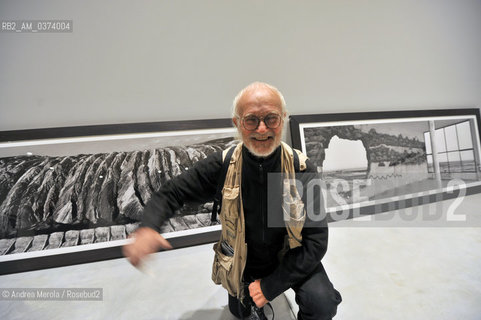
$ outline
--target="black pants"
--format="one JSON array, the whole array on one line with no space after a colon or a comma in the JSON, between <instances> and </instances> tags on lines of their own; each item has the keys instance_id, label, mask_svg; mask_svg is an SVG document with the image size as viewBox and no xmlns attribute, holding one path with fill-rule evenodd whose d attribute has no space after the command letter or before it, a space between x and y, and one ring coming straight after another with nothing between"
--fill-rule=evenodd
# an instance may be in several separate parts
<instances>
[{"instance_id":1,"label":"black pants","mask_svg":"<svg viewBox=\"0 0 481 320\"><path fill-rule=\"evenodd\" d=\"M340 293L334 288L321 264L320 263L313 273L301 282L292 287L295 292L295 300L299 307L298 320L326 320L331 319L337 314L337 306L342 300ZM238 303L237 299L229 295L229 309L234 316L240 318ZM250 310L241 305L241 311L244 317L249 315ZM245 294L248 295L248 290Z\"/></svg>"}]
</instances>

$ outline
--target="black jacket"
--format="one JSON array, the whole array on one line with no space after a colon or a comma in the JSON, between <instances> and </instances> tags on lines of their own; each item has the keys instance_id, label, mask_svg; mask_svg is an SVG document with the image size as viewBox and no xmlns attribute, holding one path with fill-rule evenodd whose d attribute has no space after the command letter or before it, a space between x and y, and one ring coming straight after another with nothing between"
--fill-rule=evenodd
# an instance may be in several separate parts
<instances>
[{"instance_id":1,"label":"black jacket","mask_svg":"<svg viewBox=\"0 0 481 320\"><path fill-rule=\"evenodd\" d=\"M242 187L241 185L246 229L246 240L248 252L245 274L254 279L261 279L261 288L266 298L270 301L289 288L299 283L311 273L320 262L327 249L328 230L325 221L313 222L308 218L302 232L303 239L302 246L288 251L280 262L277 253L282 249L287 232L284 226L274 227L268 226L268 215L282 215L280 208L281 199L273 201L272 198L279 198L279 193L268 191L268 173L280 172L280 147L270 156L266 158L256 158L243 146ZM160 226L178 210L183 205L185 201L202 203L212 201L216 191L217 183L222 167L222 156L221 152L210 154L206 159L196 162L192 168L175 178L169 181L154 195L145 208L143 216L142 226L147 226L159 231ZM315 176L315 167L307 160L306 175L297 175L305 187L309 179ZM319 201L320 192L316 192L313 201ZM304 192L304 202L306 203L305 197L308 192ZM269 175L269 180L274 176Z\"/></svg>"}]
</instances>

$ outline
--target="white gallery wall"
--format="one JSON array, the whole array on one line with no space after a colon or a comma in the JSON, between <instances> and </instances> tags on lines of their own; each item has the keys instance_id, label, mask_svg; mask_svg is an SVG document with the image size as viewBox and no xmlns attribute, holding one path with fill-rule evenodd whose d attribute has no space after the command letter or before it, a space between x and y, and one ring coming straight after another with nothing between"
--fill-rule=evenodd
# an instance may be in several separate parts
<instances>
[{"instance_id":1,"label":"white gallery wall","mask_svg":"<svg viewBox=\"0 0 481 320\"><path fill-rule=\"evenodd\" d=\"M292 114L481 107L481 0L412 0L262 1L258 0L238 1L213 0L157 1L34 1L0 0L0 20L73 19L74 33L0 33L0 131L20 129L98 124L215 118L229 117L232 98L242 87L255 80L270 82L283 91Z\"/></svg>"}]
</instances>

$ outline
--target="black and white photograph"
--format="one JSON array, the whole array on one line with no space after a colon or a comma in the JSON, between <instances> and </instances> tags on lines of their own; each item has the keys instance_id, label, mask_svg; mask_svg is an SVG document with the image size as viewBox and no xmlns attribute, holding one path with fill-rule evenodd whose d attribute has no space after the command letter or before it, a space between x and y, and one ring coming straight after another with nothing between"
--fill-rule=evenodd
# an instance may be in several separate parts
<instances>
[{"instance_id":1,"label":"black and white photograph","mask_svg":"<svg viewBox=\"0 0 481 320\"><path fill-rule=\"evenodd\" d=\"M463 187L481 185L479 123L479 111L451 116L417 116L393 118L394 113L385 113L385 119L380 119L377 113L377 119L362 119L363 115L359 114L359 120L335 121L318 121L323 115L312 115L313 121L297 123L297 116L291 116L292 132L299 132L299 139L292 137L299 147L314 163L326 186L325 206L328 210L347 205L377 204L409 198L436 191L442 192L454 183Z\"/></svg>"},{"instance_id":2,"label":"black and white photograph","mask_svg":"<svg viewBox=\"0 0 481 320\"><path fill-rule=\"evenodd\" d=\"M0 142L0 255L29 257L28 253L64 248L74 252L78 247L95 248L95 244L108 243L117 244L116 240L125 240L141 223L143 208L150 198L165 182L187 170L197 161L205 158L213 152L222 150L236 143L235 136L236 131L233 127L217 128L205 129L101 135ZM218 230L220 226L211 224L212 203L200 204L186 203L161 229L162 234L169 237L200 233L206 230ZM35 138L35 129L30 134ZM223 123L229 123L229 119L224 119Z\"/></svg>"}]
</instances>

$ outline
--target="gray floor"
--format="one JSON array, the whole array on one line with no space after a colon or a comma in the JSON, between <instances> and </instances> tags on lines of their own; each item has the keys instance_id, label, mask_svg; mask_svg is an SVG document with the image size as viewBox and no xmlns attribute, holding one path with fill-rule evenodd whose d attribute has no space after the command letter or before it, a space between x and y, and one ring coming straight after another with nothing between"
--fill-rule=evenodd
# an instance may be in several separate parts
<instances>
[{"instance_id":1,"label":"gray floor","mask_svg":"<svg viewBox=\"0 0 481 320\"><path fill-rule=\"evenodd\" d=\"M467 214L477 227L423 227L422 223L414 227L371 227L380 223L369 223L370 227L361 227L340 223L331 225L329 249L324 261L325 267L333 283L343 296L343 302L339 307L337 319L471 319L476 320L481 318L481 219L481 195L465 197L455 212ZM132 267L123 259L10 275L0 276L0 288L103 288L103 300L94 302L78 301L0 301L0 318L5 319L219 319L233 319L226 308L226 292L211 282L210 275L213 253L211 244L160 253L153 256L142 272ZM276 319L292 319L297 310L291 290L274 301ZM451 200L443 202L443 210L448 210L458 204Z\"/></svg>"}]
</instances>

